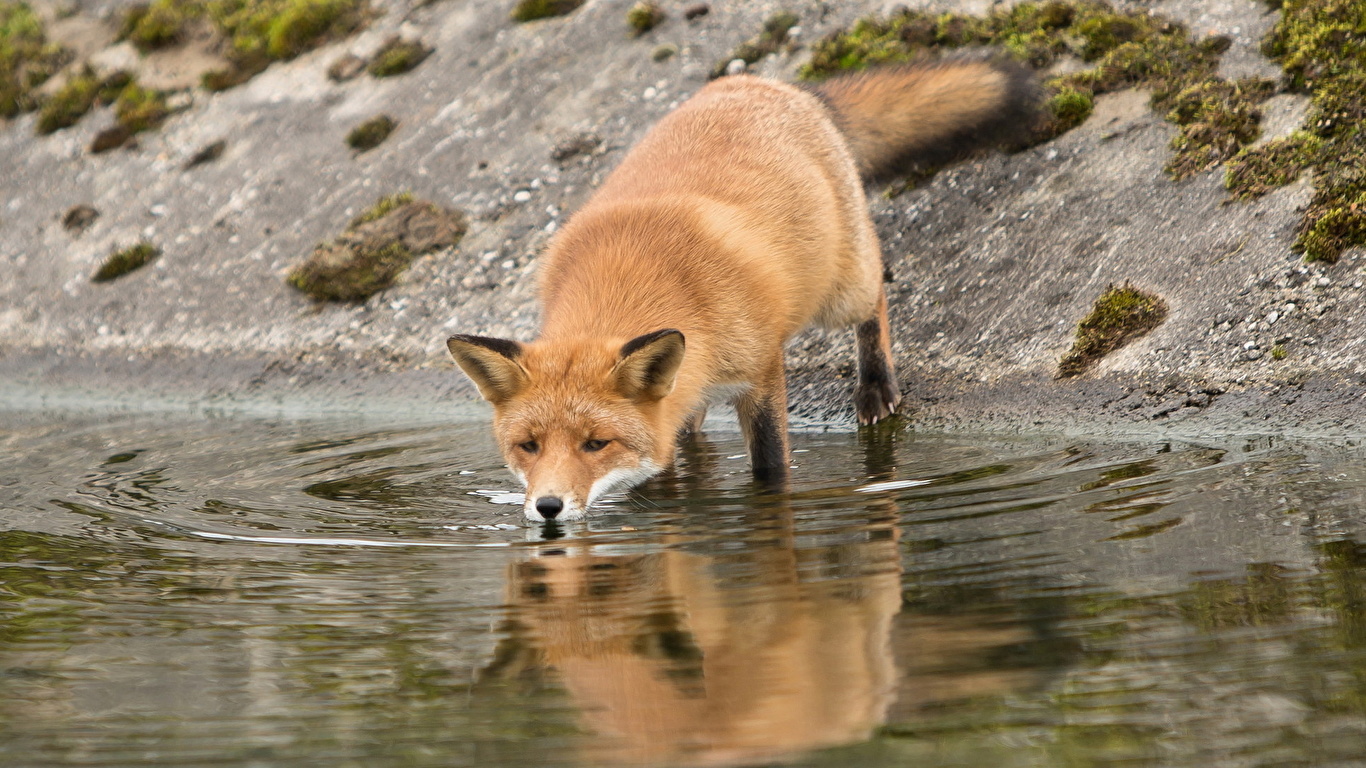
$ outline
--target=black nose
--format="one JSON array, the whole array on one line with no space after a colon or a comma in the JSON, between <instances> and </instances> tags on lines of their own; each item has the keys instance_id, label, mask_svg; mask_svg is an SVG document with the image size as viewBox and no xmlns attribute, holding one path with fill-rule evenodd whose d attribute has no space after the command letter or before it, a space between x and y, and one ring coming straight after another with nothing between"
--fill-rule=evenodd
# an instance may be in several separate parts
<instances>
[{"instance_id":1,"label":"black nose","mask_svg":"<svg viewBox=\"0 0 1366 768\"><path fill-rule=\"evenodd\" d=\"M563 510L563 503L560 498L549 496L544 496L539 498L535 502L535 508L545 519L553 519Z\"/></svg>"}]
</instances>

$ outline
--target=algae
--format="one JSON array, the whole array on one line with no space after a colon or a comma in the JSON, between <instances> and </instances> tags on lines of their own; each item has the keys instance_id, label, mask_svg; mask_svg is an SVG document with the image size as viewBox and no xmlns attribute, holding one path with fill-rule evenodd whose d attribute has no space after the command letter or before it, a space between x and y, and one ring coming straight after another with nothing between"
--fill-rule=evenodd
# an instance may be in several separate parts
<instances>
[{"instance_id":1,"label":"algae","mask_svg":"<svg viewBox=\"0 0 1366 768\"><path fill-rule=\"evenodd\" d=\"M467 226L463 215L414 198L411 193L403 192L382 198L351 222L343 233L333 240L319 243L309 257L289 272L285 279L290 285L320 301L362 301L374 294L391 286L417 256L458 243Z\"/></svg>"},{"instance_id":2,"label":"algae","mask_svg":"<svg viewBox=\"0 0 1366 768\"><path fill-rule=\"evenodd\" d=\"M1068 354L1060 361L1057 378L1067 378L1082 374L1103 357L1151 331L1165 320L1167 313L1166 302L1158 295L1141 291L1127 283L1121 287L1110 284L1095 303L1090 313L1079 323L1074 344Z\"/></svg>"},{"instance_id":3,"label":"algae","mask_svg":"<svg viewBox=\"0 0 1366 768\"><path fill-rule=\"evenodd\" d=\"M11 118L38 107L38 98L33 91L70 61L71 53L61 46L48 41L41 21L27 3L0 0L0 117Z\"/></svg>"},{"instance_id":4,"label":"algae","mask_svg":"<svg viewBox=\"0 0 1366 768\"><path fill-rule=\"evenodd\" d=\"M359 152L364 152L374 148L383 143L397 126L397 122L387 115L378 115L354 127L347 135L346 144Z\"/></svg>"},{"instance_id":5,"label":"algae","mask_svg":"<svg viewBox=\"0 0 1366 768\"><path fill-rule=\"evenodd\" d=\"M800 23L800 17L788 11L778 11L770 16L764 23L762 31L757 35L742 43L727 57L717 62L709 76L713 79L726 75L730 62L739 59L748 65L754 64L766 56L777 52L787 44L791 29Z\"/></svg>"},{"instance_id":6,"label":"algae","mask_svg":"<svg viewBox=\"0 0 1366 768\"><path fill-rule=\"evenodd\" d=\"M1311 109L1300 134L1274 149L1246 158L1244 174L1226 176L1229 188L1237 198L1255 197L1278 185L1290 183L1305 169L1314 169L1314 194L1299 226L1293 249L1309 260L1333 262L1349 247L1366 245L1366 120L1366 38L1363 34L1362 6L1358 0L1285 0L1279 21L1263 42L1263 52L1281 65L1292 88L1311 94Z\"/></svg>"},{"instance_id":7,"label":"algae","mask_svg":"<svg viewBox=\"0 0 1366 768\"><path fill-rule=\"evenodd\" d=\"M125 13L118 39L127 40L144 53L172 46L183 41L188 32L189 25L203 16L205 9L203 3L192 0L154 0L151 4L136 4Z\"/></svg>"},{"instance_id":8,"label":"algae","mask_svg":"<svg viewBox=\"0 0 1366 768\"><path fill-rule=\"evenodd\" d=\"M420 41L408 41L396 36L390 38L373 57L367 68L368 72L373 76L379 78L394 76L405 73L415 68L434 51Z\"/></svg>"},{"instance_id":9,"label":"algae","mask_svg":"<svg viewBox=\"0 0 1366 768\"><path fill-rule=\"evenodd\" d=\"M273 61L288 60L332 40L348 35L363 26L369 14L369 7L365 0L212 0L206 7L208 17L225 38L226 53L231 65L228 69L211 71L203 76L202 84L208 90L224 90L245 82L263 70ZM194 0L178 0L186 3Z\"/></svg>"},{"instance_id":10,"label":"algae","mask_svg":"<svg viewBox=\"0 0 1366 768\"><path fill-rule=\"evenodd\" d=\"M106 259L92 276L91 281L95 283L102 283L112 281L144 266L162 254L161 250L148 241L143 240L130 247L116 250Z\"/></svg>"},{"instance_id":11,"label":"algae","mask_svg":"<svg viewBox=\"0 0 1366 768\"><path fill-rule=\"evenodd\" d=\"M581 6L585 0L519 0L511 12L511 19L518 22L524 22L559 16L567 15Z\"/></svg>"},{"instance_id":12,"label":"algae","mask_svg":"<svg viewBox=\"0 0 1366 768\"><path fill-rule=\"evenodd\" d=\"M629 9L626 16L626 21L634 36L640 36L652 30L666 19L667 15L661 6L652 0L640 0Z\"/></svg>"},{"instance_id":13,"label":"algae","mask_svg":"<svg viewBox=\"0 0 1366 768\"><path fill-rule=\"evenodd\" d=\"M1032 143L1048 140L1081 124L1089 116L1096 95L1138 86L1152 90L1151 107L1183 127L1173 144L1176 156L1166 170L1176 180L1223 162L1256 138L1260 114L1254 106L1272 93L1270 86L1251 81L1233 83L1215 76L1219 59L1230 43L1226 37L1194 39L1181 24L1145 11L1118 9L1097 0L1048 1L1022 3L1008 8L998 7L981 16L902 9L889 15L861 18L848 28L829 35L813 46L811 58L798 75L806 81L817 81L843 72L865 70L868 66L916 61L936 52L967 47L995 46L1034 68L1046 69L1068 58L1091 64L1086 69L1045 79L1049 117L1037 131Z\"/></svg>"}]
</instances>

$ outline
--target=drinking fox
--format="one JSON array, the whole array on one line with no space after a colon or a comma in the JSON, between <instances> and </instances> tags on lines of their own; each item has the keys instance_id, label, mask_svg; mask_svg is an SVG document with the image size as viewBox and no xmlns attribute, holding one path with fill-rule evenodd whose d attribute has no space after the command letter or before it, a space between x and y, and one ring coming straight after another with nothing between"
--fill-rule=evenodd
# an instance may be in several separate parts
<instances>
[{"instance_id":1,"label":"drinking fox","mask_svg":"<svg viewBox=\"0 0 1366 768\"><path fill-rule=\"evenodd\" d=\"M769 484L784 481L789 469L783 344L806 326L856 327L858 368L854 397L858 422L869 425L893 413L902 398L892 360L880 247L866 207L863 182L911 164L929 165L1007 138L1033 122L1038 90L1029 71L1000 57L974 54L879 69L833 79L809 89L744 75L717 79L660 121L556 235L540 260L541 334L530 343L466 335L452 336L447 345L456 362L494 408L494 433L511 470L526 486L525 516L532 520L578 518L606 492L637 484L672 464L679 434L699 424L709 401L724 397L734 402L756 480Z\"/></svg>"}]
</instances>

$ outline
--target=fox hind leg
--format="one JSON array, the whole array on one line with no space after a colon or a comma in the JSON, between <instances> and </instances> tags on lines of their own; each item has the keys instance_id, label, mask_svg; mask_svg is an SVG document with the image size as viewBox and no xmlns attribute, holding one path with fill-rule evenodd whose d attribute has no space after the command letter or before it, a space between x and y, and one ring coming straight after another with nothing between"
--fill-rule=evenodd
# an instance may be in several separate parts
<instances>
[{"instance_id":1,"label":"fox hind leg","mask_svg":"<svg viewBox=\"0 0 1366 768\"><path fill-rule=\"evenodd\" d=\"M856 331L858 352L858 381L854 395L857 418L861 425L871 425L894 413L902 398L892 359L886 296L885 291L879 286L878 306L874 317L859 324Z\"/></svg>"}]
</instances>

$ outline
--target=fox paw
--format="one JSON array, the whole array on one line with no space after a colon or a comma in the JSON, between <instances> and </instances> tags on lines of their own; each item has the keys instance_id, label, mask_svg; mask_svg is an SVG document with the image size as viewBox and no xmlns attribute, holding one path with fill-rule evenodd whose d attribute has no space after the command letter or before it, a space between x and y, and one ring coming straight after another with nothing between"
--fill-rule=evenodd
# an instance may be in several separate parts
<instances>
[{"instance_id":1,"label":"fox paw","mask_svg":"<svg viewBox=\"0 0 1366 768\"><path fill-rule=\"evenodd\" d=\"M894 413L902 398L899 388L895 380L883 380L860 382L855 391L854 398L857 416L860 425L871 425Z\"/></svg>"}]
</instances>

